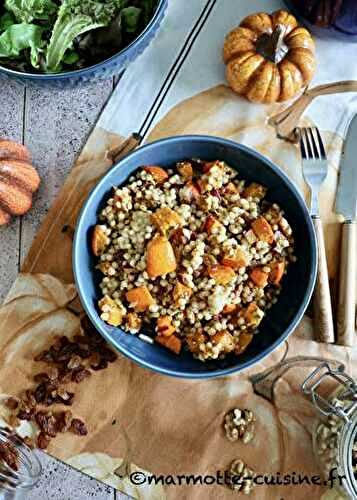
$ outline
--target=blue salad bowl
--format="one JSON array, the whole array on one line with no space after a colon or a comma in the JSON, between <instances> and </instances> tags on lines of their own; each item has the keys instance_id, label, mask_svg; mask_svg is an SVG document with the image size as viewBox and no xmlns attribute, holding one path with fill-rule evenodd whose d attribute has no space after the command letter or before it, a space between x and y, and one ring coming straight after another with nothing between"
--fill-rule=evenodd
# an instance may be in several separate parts
<instances>
[{"instance_id":1,"label":"blue salad bowl","mask_svg":"<svg viewBox=\"0 0 357 500\"><path fill-rule=\"evenodd\" d=\"M83 306L91 321L104 338L120 352L140 365L160 373L177 377L202 379L223 376L252 367L277 348L294 330L301 319L308 305L315 283L317 264L317 250L314 229L304 201L296 188L286 175L269 160L250 148L225 139L205 136L181 136L164 139L141 147L124 158L110 170L91 192L80 214L76 228L73 250L73 267L76 285ZM194 359L191 353L184 351L178 356L158 344L149 344L134 335L128 334L120 328L110 326L100 319L97 303L100 297L99 285L102 275L95 268L97 259L92 255L90 240L93 228L96 224L98 215L105 205L112 192L112 186L124 185L131 174L144 165L159 165L167 169L178 161L193 158L199 158L209 161L220 159L238 171L240 178L261 183L268 188L267 199L280 205L291 225L294 233L296 262L292 263L282 282L282 291L276 304L268 311L251 343L245 352L239 356L231 355L224 359L204 362Z\"/></svg>"},{"instance_id":2,"label":"blue salad bowl","mask_svg":"<svg viewBox=\"0 0 357 500\"><path fill-rule=\"evenodd\" d=\"M0 78L14 79L23 84L34 86L57 88L74 87L84 84L89 83L94 80L103 79L119 74L146 49L158 31L167 11L168 0L159 0L156 10L153 17L149 23L136 39L131 43L120 51L109 58L91 66L82 69L53 74L33 73L17 71L0 65Z\"/></svg>"}]
</instances>

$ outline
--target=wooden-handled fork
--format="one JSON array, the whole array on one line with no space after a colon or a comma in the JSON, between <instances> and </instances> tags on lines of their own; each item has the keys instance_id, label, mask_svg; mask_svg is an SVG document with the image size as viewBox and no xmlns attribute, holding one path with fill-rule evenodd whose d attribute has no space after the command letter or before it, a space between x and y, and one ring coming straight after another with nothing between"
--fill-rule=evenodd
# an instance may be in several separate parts
<instances>
[{"instance_id":1,"label":"wooden-handled fork","mask_svg":"<svg viewBox=\"0 0 357 500\"><path fill-rule=\"evenodd\" d=\"M318 249L318 262L317 279L315 287L313 304L314 308L314 325L318 335L318 340L328 343L334 343L334 329L331 300L326 255L322 223L319 213L319 207L318 196L321 186L326 178L328 169L328 165L327 158L323 142L318 128L301 128L296 131L300 137L300 146L302 157L303 174L311 192L311 207L310 211L316 234Z\"/></svg>"}]
</instances>

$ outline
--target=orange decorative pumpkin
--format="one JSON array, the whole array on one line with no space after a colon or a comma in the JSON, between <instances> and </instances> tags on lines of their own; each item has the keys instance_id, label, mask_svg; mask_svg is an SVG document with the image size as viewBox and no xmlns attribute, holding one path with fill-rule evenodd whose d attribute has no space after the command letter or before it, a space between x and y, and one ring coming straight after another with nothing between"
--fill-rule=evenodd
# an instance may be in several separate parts
<instances>
[{"instance_id":1,"label":"orange decorative pumpkin","mask_svg":"<svg viewBox=\"0 0 357 500\"><path fill-rule=\"evenodd\" d=\"M39 188L40 180L38 173L31 163L29 152L25 146L16 143L12 141L0 139L0 226L9 222L12 215L16 216L25 214L32 207L32 194Z\"/></svg>"},{"instance_id":2,"label":"orange decorative pumpkin","mask_svg":"<svg viewBox=\"0 0 357 500\"><path fill-rule=\"evenodd\" d=\"M224 60L227 65L226 74L227 80L231 88L237 93L244 96L251 101L261 103L270 103L284 101L293 97L297 94L311 81L315 68L314 42L308 30L299 26L295 17L283 10L278 10L272 14L260 13L253 14L245 18L240 25L227 35L224 46Z\"/></svg>"}]
</instances>

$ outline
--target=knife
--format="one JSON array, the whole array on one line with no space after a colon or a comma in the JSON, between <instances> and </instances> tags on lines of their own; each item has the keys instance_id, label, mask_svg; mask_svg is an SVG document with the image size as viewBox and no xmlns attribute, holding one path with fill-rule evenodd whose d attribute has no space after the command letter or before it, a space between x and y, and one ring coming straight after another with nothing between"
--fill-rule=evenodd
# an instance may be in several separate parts
<instances>
[{"instance_id":1,"label":"knife","mask_svg":"<svg viewBox=\"0 0 357 500\"><path fill-rule=\"evenodd\" d=\"M337 342L342 345L346 345L350 346L354 345L355 335L356 282L357 261L356 248L356 223L357 201L357 115L355 115L350 124L345 141L341 161L339 179L335 205L335 212L344 216L344 222L342 226L339 291L337 315Z\"/></svg>"}]
</instances>

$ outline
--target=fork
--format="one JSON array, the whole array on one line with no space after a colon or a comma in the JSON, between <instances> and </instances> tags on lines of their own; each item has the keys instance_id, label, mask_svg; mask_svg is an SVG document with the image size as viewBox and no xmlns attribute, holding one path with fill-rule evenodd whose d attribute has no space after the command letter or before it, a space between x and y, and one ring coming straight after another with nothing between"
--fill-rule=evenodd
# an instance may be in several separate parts
<instances>
[{"instance_id":1,"label":"fork","mask_svg":"<svg viewBox=\"0 0 357 500\"><path fill-rule=\"evenodd\" d=\"M317 330L318 337L317 340L328 343L334 343L334 330L328 272L325 247L322 222L319 213L319 202L318 197L321 186L327 177L328 169L328 162L324 146L320 132L316 127L312 128L311 127L298 129L302 159L303 175L306 182L310 189L311 195L311 203L310 212L316 235L318 248L318 263L317 276L313 298L314 320L314 325Z\"/></svg>"}]
</instances>

